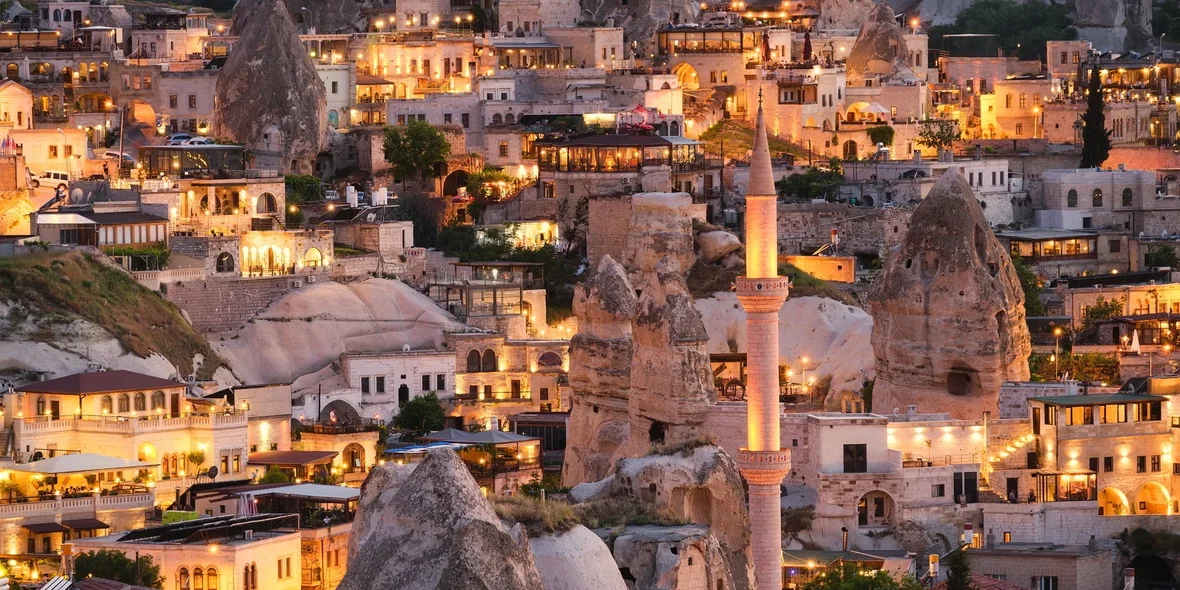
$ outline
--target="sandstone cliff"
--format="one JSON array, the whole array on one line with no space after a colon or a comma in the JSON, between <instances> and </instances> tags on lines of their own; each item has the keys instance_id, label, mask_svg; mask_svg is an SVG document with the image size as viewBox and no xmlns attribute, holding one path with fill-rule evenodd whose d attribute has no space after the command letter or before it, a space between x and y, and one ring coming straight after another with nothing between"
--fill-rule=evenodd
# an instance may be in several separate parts
<instances>
[{"instance_id":1,"label":"sandstone cliff","mask_svg":"<svg viewBox=\"0 0 1180 590\"><path fill-rule=\"evenodd\" d=\"M350 538L349 566L337 590L466 589L542 590L542 583L522 530L509 530L499 519L467 468L452 450L432 451L392 495L385 495L385 486L373 484L364 486L361 501L368 509L357 519L371 532L365 537ZM379 520L375 531L369 520ZM370 499L374 495L386 496L376 500Z\"/></svg>"},{"instance_id":2,"label":"sandstone cliff","mask_svg":"<svg viewBox=\"0 0 1180 590\"><path fill-rule=\"evenodd\" d=\"M326 91L282 0L244 0L236 7L233 30L240 37L217 79L216 92L217 109L214 125L217 134L263 151L274 145L281 145L282 169L310 173L312 161L327 145L327 124ZM266 137L277 133L279 138Z\"/></svg>"},{"instance_id":3,"label":"sandstone cliff","mask_svg":"<svg viewBox=\"0 0 1180 590\"><path fill-rule=\"evenodd\" d=\"M612 467L615 454L626 443L630 429L628 406L631 376L631 358L633 350L631 323L637 312L637 297L622 266L607 255L601 259L597 268L583 283L575 287L574 309L580 331L571 339L569 347L570 361L569 381L573 392L565 463L563 467L563 480L569 485L586 481L596 481L606 476Z\"/></svg>"},{"instance_id":4,"label":"sandstone cliff","mask_svg":"<svg viewBox=\"0 0 1180 590\"><path fill-rule=\"evenodd\" d=\"M917 403L921 412L950 412L954 418L977 419L982 411L997 409L999 387L1007 380L1028 380L1028 359L1031 349L1024 308L1024 295L1006 249L995 238L961 169L947 171L915 211L900 249L888 256L884 271L869 290L870 310L874 320L872 343L876 358L874 410L885 413Z\"/></svg>"}]
</instances>

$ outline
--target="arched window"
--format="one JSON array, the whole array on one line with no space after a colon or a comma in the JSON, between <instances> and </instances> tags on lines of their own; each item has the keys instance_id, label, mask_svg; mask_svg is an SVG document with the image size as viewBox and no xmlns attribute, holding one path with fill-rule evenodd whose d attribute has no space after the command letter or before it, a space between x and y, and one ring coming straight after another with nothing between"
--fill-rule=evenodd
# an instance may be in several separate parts
<instances>
[{"instance_id":1,"label":"arched window","mask_svg":"<svg viewBox=\"0 0 1180 590\"><path fill-rule=\"evenodd\" d=\"M1131 207L1133 204L1133 192L1131 188L1125 188L1122 192L1122 207Z\"/></svg>"},{"instance_id":2,"label":"arched window","mask_svg":"<svg viewBox=\"0 0 1180 590\"><path fill-rule=\"evenodd\" d=\"M1097 188L1093 190L1092 201L1092 207L1102 207L1103 195L1102 190Z\"/></svg>"},{"instance_id":3,"label":"arched window","mask_svg":"<svg viewBox=\"0 0 1180 590\"><path fill-rule=\"evenodd\" d=\"M514 114L510 113L509 113L505 115L505 120L504 118L505 123L510 124L515 124L515 118Z\"/></svg>"},{"instance_id":4,"label":"arched window","mask_svg":"<svg viewBox=\"0 0 1180 590\"><path fill-rule=\"evenodd\" d=\"M472 373L481 372L481 355L479 351L475 350L471 350L467 357L467 372Z\"/></svg>"},{"instance_id":5,"label":"arched window","mask_svg":"<svg viewBox=\"0 0 1180 590\"><path fill-rule=\"evenodd\" d=\"M498 366L495 352L493 350L489 349L484 351L482 359L482 367L484 372L494 372L498 371Z\"/></svg>"},{"instance_id":6,"label":"arched window","mask_svg":"<svg viewBox=\"0 0 1180 590\"><path fill-rule=\"evenodd\" d=\"M250 585L251 590L257 590L258 586L257 581L257 566L255 563L251 563L250 568Z\"/></svg>"},{"instance_id":7,"label":"arched window","mask_svg":"<svg viewBox=\"0 0 1180 590\"><path fill-rule=\"evenodd\" d=\"M561 356L553 352L546 352L539 357L538 362L538 368L546 368L561 367L562 363Z\"/></svg>"},{"instance_id":8,"label":"arched window","mask_svg":"<svg viewBox=\"0 0 1180 590\"><path fill-rule=\"evenodd\" d=\"M158 409L165 409L165 394L161 391L157 391L152 393L151 400L151 409L154 411Z\"/></svg>"},{"instance_id":9,"label":"arched window","mask_svg":"<svg viewBox=\"0 0 1180 590\"><path fill-rule=\"evenodd\" d=\"M72 11L68 10L64 10L62 14L62 21L65 22L71 22L72 18Z\"/></svg>"},{"instance_id":10,"label":"arched window","mask_svg":"<svg viewBox=\"0 0 1180 590\"><path fill-rule=\"evenodd\" d=\"M118 400L118 412L125 413L130 411L130 396L125 393L119 395Z\"/></svg>"},{"instance_id":11,"label":"arched window","mask_svg":"<svg viewBox=\"0 0 1180 590\"><path fill-rule=\"evenodd\" d=\"M672 136L680 136L680 124L676 121L671 121L669 127L669 134Z\"/></svg>"},{"instance_id":12,"label":"arched window","mask_svg":"<svg viewBox=\"0 0 1180 590\"><path fill-rule=\"evenodd\" d=\"M61 20L61 12L63 12L59 9L55 9L53 12L53 22L60 22Z\"/></svg>"},{"instance_id":13,"label":"arched window","mask_svg":"<svg viewBox=\"0 0 1180 590\"><path fill-rule=\"evenodd\" d=\"M108 414L113 412L113 401L110 395L105 395L101 398L100 409L101 413Z\"/></svg>"},{"instance_id":14,"label":"arched window","mask_svg":"<svg viewBox=\"0 0 1180 590\"><path fill-rule=\"evenodd\" d=\"M39 416L45 415L47 404L46 398L43 396L38 396L36 403L36 415Z\"/></svg>"},{"instance_id":15,"label":"arched window","mask_svg":"<svg viewBox=\"0 0 1180 590\"><path fill-rule=\"evenodd\" d=\"M245 565L243 573L243 585L242 583L243 590L250 590L250 565Z\"/></svg>"},{"instance_id":16,"label":"arched window","mask_svg":"<svg viewBox=\"0 0 1180 590\"><path fill-rule=\"evenodd\" d=\"M181 567L177 576L177 586L178 590L191 590L191 578L188 569Z\"/></svg>"},{"instance_id":17,"label":"arched window","mask_svg":"<svg viewBox=\"0 0 1180 590\"><path fill-rule=\"evenodd\" d=\"M146 411L146 397L143 392L135 393L134 400L134 407L135 411L139 412Z\"/></svg>"},{"instance_id":18,"label":"arched window","mask_svg":"<svg viewBox=\"0 0 1180 590\"><path fill-rule=\"evenodd\" d=\"M193 572L193 590L205 590L204 578L204 574L202 568L195 568Z\"/></svg>"},{"instance_id":19,"label":"arched window","mask_svg":"<svg viewBox=\"0 0 1180 590\"><path fill-rule=\"evenodd\" d=\"M501 114L497 113L493 115L492 120L492 124L501 124L503 123L503 119Z\"/></svg>"},{"instance_id":20,"label":"arched window","mask_svg":"<svg viewBox=\"0 0 1180 590\"><path fill-rule=\"evenodd\" d=\"M219 590L219 575L217 569L212 567L206 568L206 586L207 590Z\"/></svg>"},{"instance_id":21,"label":"arched window","mask_svg":"<svg viewBox=\"0 0 1180 590\"><path fill-rule=\"evenodd\" d=\"M14 63L9 63L6 67L6 78L13 80L19 80L19 68L18 64Z\"/></svg>"},{"instance_id":22,"label":"arched window","mask_svg":"<svg viewBox=\"0 0 1180 590\"><path fill-rule=\"evenodd\" d=\"M219 273L229 273L234 272L235 264L233 256L227 252L223 252L217 256L215 270Z\"/></svg>"},{"instance_id":23,"label":"arched window","mask_svg":"<svg viewBox=\"0 0 1180 590\"><path fill-rule=\"evenodd\" d=\"M1078 205L1078 194L1076 190L1070 189L1067 194L1067 207L1072 208L1076 208Z\"/></svg>"},{"instance_id":24,"label":"arched window","mask_svg":"<svg viewBox=\"0 0 1180 590\"><path fill-rule=\"evenodd\" d=\"M304 256L304 265L308 267L318 267L322 265L322 257L321 253L318 249L313 247L306 252Z\"/></svg>"}]
</instances>

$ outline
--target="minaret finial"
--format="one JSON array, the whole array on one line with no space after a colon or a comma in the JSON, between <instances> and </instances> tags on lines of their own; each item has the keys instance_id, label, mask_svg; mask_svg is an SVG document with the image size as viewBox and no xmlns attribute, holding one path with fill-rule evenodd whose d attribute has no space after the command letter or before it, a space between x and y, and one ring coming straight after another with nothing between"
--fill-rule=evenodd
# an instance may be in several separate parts
<instances>
[{"instance_id":1,"label":"minaret finial","mask_svg":"<svg viewBox=\"0 0 1180 590\"><path fill-rule=\"evenodd\" d=\"M763 103L763 89L759 87L758 97L758 101L759 111L763 110L762 109Z\"/></svg>"}]
</instances>

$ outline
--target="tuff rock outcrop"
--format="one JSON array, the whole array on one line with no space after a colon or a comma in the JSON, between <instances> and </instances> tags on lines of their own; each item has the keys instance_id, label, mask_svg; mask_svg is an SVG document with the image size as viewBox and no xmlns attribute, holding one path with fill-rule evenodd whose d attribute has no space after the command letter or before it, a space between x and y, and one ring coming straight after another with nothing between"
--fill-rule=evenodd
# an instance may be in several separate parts
<instances>
[{"instance_id":1,"label":"tuff rock outcrop","mask_svg":"<svg viewBox=\"0 0 1180 590\"><path fill-rule=\"evenodd\" d=\"M860 29L857 39L850 52L846 61L848 86L863 86L866 79L872 80L879 79L882 84L916 84L918 79L907 63L909 56L909 50L901 29L896 22L893 10L886 4L877 4L872 9Z\"/></svg>"},{"instance_id":2,"label":"tuff rock outcrop","mask_svg":"<svg viewBox=\"0 0 1180 590\"><path fill-rule=\"evenodd\" d=\"M363 1L342 2L337 0L286 0L286 5L290 14L301 16L304 27L314 28L317 34L338 34L360 32L365 30L366 21L361 10L372 8L375 2Z\"/></svg>"},{"instance_id":3,"label":"tuff rock outcrop","mask_svg":"<svg viewBox=\"0 0 1180 590\"><path fill-rule=\"evenodd\" d=\"M563 480L569 485L581 482L600 480L611 471L614 457L627 440L630 429L628 403L631 377L632 323L637 311L637 297L623 266L606 254L585 282L575 287L573 307L580 331L571 339L569 347L570 363L569 379L572 392L570 422L568 431L566 459L563 468Z\"/></svg>"},{"instance_id":4,"label":"tuff rock outcrop","mask_svg":"<svg viewBox=\"0 0 1180 590\"><path fill-rule=\"evenodd\" d=\"M628 526L613 539L613 555L618 568L626 568L635 580L634 587L649 590L675 590L692 587L721 588L751 588L752 584L742 585L740 580L735 584L725 561L723 549L706 527L688 525L673 527L647 526ZM688 563L698 563L703 565L704 586L700 585L701 570L694 565L690 571Z\"/></svg>"},{"instance_id":5,"label":"tuff rock outcrop","mask_svg":"<svg viewBox=\"0 0 1180 590\"><path fill-rule=\"evenodd\" d=\"M282 0L241 0L235 9L232 31L240 37L217 79L216 96L218 107L214 123L217 134L240 142L261 152L271 151L272 145L281 145L280 160L282 170L310 173L312 162L327 144L327 123L326 90ZM271 137L263 137L278 133L279 144Z\"/></svg>"},{"instance_id":6,"label":"tuff rock outcrop","mask_svg":"<svg viewBox=\"0 0 1180 590\"><path fill-rule=\"evenodd\" d=\"M630 437L627 456L644 455L653 443L674 444L700 439L705 434L702 429L709 408L716 400L707 348L708 334L685 284L685 273L675 259L666 256L656 265L654 279L642 292L632 330L633 350L631 365L630 400Z\"/></svg>"},{"instance_id":7,"label":"tuff rock outcrop","mask_svg":"<svg viewBox=\"0 0 1180 590\"><path fill-rule=\"evenodd\" d=\"M622 264L629 270L632 283L639 290L644 290L654 275L656 265L665 257L672 257L685 272L693 266L695 259L692 225L692 197L686 193L669 193L649 192L632 195L631 223L624 247Z\"/></svg>"},{"instance_id":8,"label":"tuff rock outcrop","mask_svg":"<svg viewBox=\"0 0 1180 590\"><path fill-rule=\"evenodd\" d=\"M619 461L614 475L601 481L578 485L570 494L573 499L580 502L619 496L630 496L664 509L674 517L695 524L710 527L703 532L713 539L724 564L724 588L753 588L753 572L749 553L750 529L743 482L734 462L720 447L705 445L683 452L666 455L656 454ZM623 568L630 558L621 560L616 543L616 560ZM636 584L642 588L674 588L678 586L651 586ZM657 567L660 572L669 568ZM662 574L653 577L660 580Z\"/></svg>"},{"instance_id":9,"label":"tuff rock outcrop","mask_svg":"<svg viewBox=\"0 0 1180 590\"><path fill-rule=\"evenodd\" d=\"M357 552L372 535L390 524L387 520L387 513L383 512L383 508L392 502L403 484L416 468L417 464L402 465L390 462L373 468L363 483L361 496L358 502L354 521L349 540L348 555L349 564L357 557Z\"/></svg>"},{"instance_id":10,"label":"tuff rock outcrop","mask_svg":"<svg viewBox=\"0 0 1180 590\"><path fill-rule=\"evenodd\" d=\"M1000 386L1007 380L1023 381L1029 378L1028 358L1032 349L1025 320L1023 291L1006 249L995 238L961 169L953 168L945 173L915 211L900 248L888 256L883 273L869 291L870 312L874 320L871 340L876 359L876 379L873 393L875 411L887 413L916 403L921 411L949 412L954 418L978 417L981 410L996 410Z\"/></svg>"},{"instance_id":11,"label":"tuff rock outcrop","mask_svg":"<svg viewBox=\"0 0 1180 590\"><path fill-rule=\"evenodd\" d=\"M720 261L729 255L741 250L742 244L739 238L733 233L722 230L704 231L696 236L696 240L698 248L699 259L704 262L712 264Z\"/></svg>"},{"instance_id":12,"label":"tuff rock outcrop","mask_svg":"<svg viewBox=\"0 0 1180 590\"><path fill-rule=\"evenodd\" d=\"M874 0L825 0L819 3L820 15L818 29L826 31L839 31L858 30L869 18L870 13L874 7Z\"/></svg>"},{"instance_id":13,"label":"tuff rock outcrop","mask_svg":"<svg viewBox=\"0 0 1180 590\"><path fill-rule=\"evenodd\" d=\"M383 483L378 480L364 486L360 502L367 508L358 517L366 533L350 538L348 569L337 590L452 589L502 589L541 590L543 586L523 530L519 526L509 530L499 519L467 468L452 450L435 450L403 482L391 477ZM388 488L396 483L400 489L390 492Z\"/></svg>"},{"instance_id":14,"label":"tuff rock outcrop","mask_svg":"<svg viewBox=\"0 0 1180 590\"><path fill-rule=\"evenodd\" d=\"M584 24L596 23L624 28L624 39L636 41L636 55L645 55L656 52L656 31L660 26L674 21L674 15L678 15L678 21L682 23L697 22L700 12L700 3L693 0L673 0L666 2L651 0L581 0L579 22Z\"/></svg>"},{"instance_id":15,"label":"tuff rock outcrop","mask_svg":"<svg viewBox=\"0 0 1180 590\"><path fill-rule=\"evenodd\" d=\"M1096 50L1121 52L1127 50L1151 51L1157 49L1152 30L1152 6L1150 0L1075 0L1073 4L1074 12L1074 24L1078 31L1080 38L1091 42Z\"/></svg>"},{"instance_id":16,"label":"tuff rock outcrop","mask_svg":"<svg viewBox=\"0 0 1180 590\"><path fill-rule=\"evenodd\" d=\"M562 533L543 535L529 539L529 545L545 590L627 590L627 586L606 544L596 535L582 525L578 525Z\"/></svg>"}]
</instances>

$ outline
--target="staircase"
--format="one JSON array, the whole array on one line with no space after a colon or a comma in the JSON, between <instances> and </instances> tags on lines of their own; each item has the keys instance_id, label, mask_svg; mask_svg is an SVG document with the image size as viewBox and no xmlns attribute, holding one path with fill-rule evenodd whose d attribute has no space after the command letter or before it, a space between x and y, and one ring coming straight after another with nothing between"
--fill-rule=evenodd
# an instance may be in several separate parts
<instances>
[{"instance_id":1,"label":"staircase","mask_svg":"<svg viewBox=\"0 0 1180 590\"><path fill-rule=\"evenodd\" d=\"M13 455L14 433L10 426L0 429L0 457L10 457Z\"/></svg>"}]
</instances>

